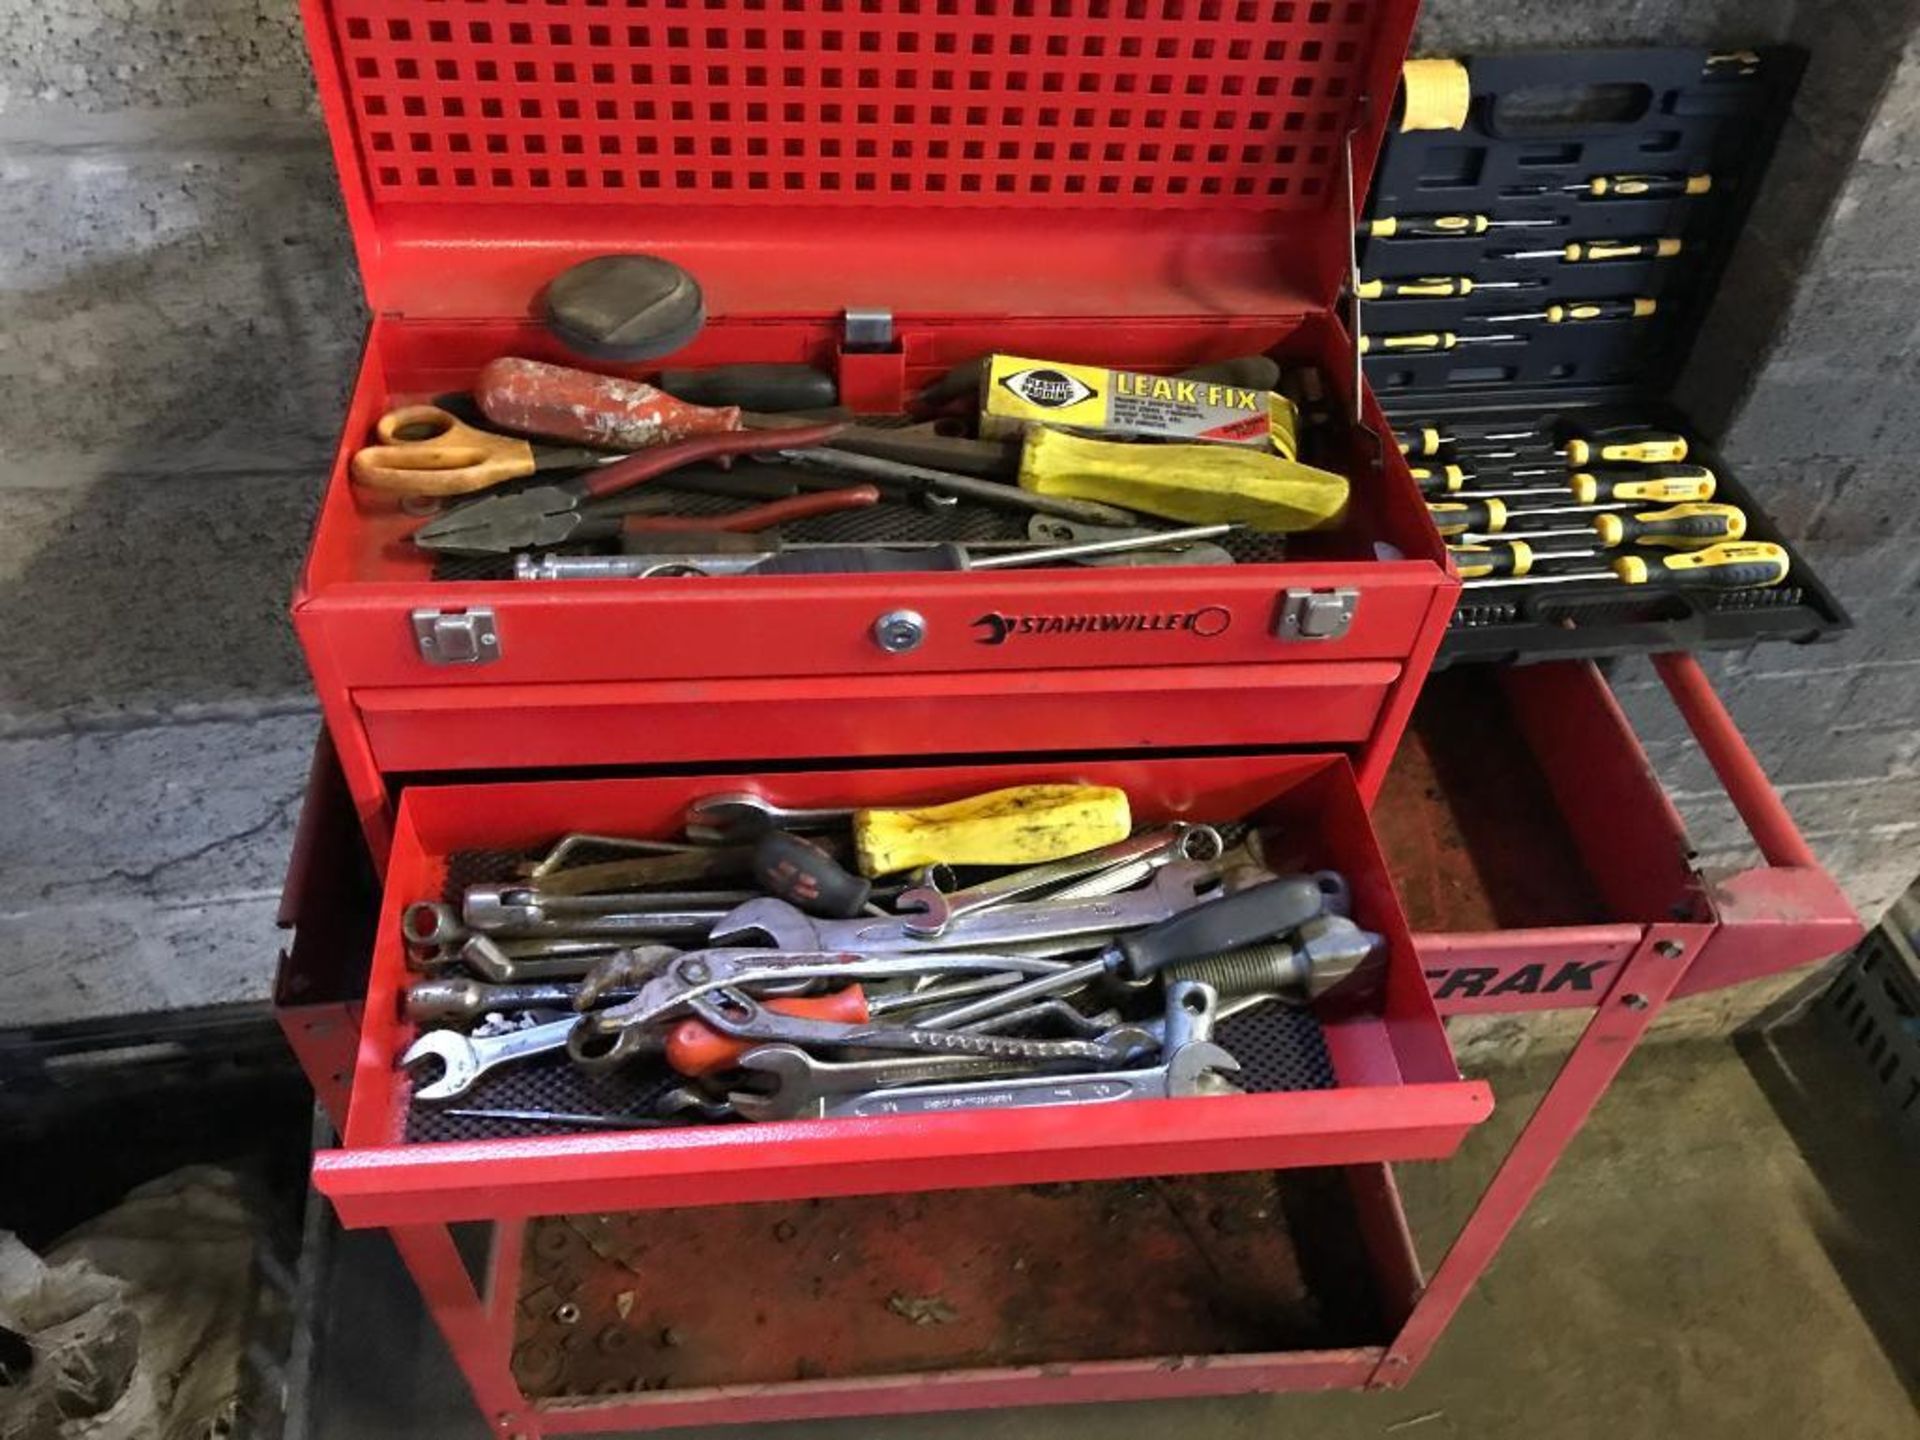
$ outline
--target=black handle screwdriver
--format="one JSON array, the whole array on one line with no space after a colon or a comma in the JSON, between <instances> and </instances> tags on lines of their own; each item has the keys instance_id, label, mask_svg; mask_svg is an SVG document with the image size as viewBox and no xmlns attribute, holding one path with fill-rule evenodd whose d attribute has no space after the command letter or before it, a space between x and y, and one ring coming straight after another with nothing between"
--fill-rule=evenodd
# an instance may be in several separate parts
<instances>
[{"instance_id":1,"label":"black handle screwdriver","mask_svg":"<svg viewBox=\"0 0 1920 1440\"><path fill-rule=\"evenodd\" d=\"M1728 590L1777 586L1787 578L1790 562L1784 547L1767 542L1742 541L1725 543L1665 556L1620 556L1605 569L1537 575L1474 579L1466 583L1474 589L1520 584L1535 585L1577 582L1616 581L1631 585L1662 584L1680 588Z\"/></svg>"},{"instance_id":2,"label":"black handle screwdriver","mask_svg":"<svg viewBox=\"0 0 1920 1440\"><path fill-rule=\"evenodd\" d=\"M1647 239L1574 241L1560 247L1495 253L1492 258L1501 261L1528 261L1542 259L1557 259L1566 263L1588 263L1620 260L1669 258L1682 252L1683 242L1677 237Z\"/></svg>"},{"instance_id":3,"label":"black handle screwdriver","mask_svg":"<svg viewBox=\"0 0 1920 1440\"><path fill-rule=\"evenodd\" d=\"M1505 228L1553 228L1566 222L1557 218L1517 219L1494 219L1484 214L1448 214L1424 216L1385 216L1364 221L1358 228L1362 235L1377 238L1459 238L1483 234L1492 229Z\"/></svg>"}]
</instances>

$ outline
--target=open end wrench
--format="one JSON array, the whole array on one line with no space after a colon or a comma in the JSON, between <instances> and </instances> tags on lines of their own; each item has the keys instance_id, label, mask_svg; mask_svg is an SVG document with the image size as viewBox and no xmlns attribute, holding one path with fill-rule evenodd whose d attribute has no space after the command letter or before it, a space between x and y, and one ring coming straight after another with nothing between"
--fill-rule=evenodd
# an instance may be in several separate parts
<instances>
[{"instance_id":1,"label":"open end wrench","mask_svg":"<svg viewBox=\"0 0 1920 1440\"><path fill-rule=\"evenodd\" d=\"M908 934L924 940L939 937L954 919L1137 862L1151 867L1180 858L1197 861L1215 861L1225 849L1220 835L1210 827L1178 824L1146 832L1089 852L1002 875L957 892L945 893L933 886L917 886L904 891L896 900L896 909L902 913L901 928Z\"/></svg>"},{"instance_id":2,"label":"open end wrench","mask_svg":"<svg viewBox=\"0 0 1920 1440\"><path fill-rule=\"evenodd\" d=\"M576 1021L573 1016L493 1036L471 1037L452 1030L430 1030L417 1037L400 1058L399 1065L410 1072L427 1060L438 1060L445 1069L438 1079L413 1089L413 1100L430 1104L456 1098L468 1092L485 1074L498 1067L538 1055L564 1051Z\"/></svg>"},{"instance_id":3,"label":"open end wrench","mask_svg":"<svg viewBox=\"0 0 1920 1440\"><path fill-rule=\"evenodd\" d=\"M1108 897L1090 897L1068 902L1011 903L955 920L933 939L908 934L903 917L837 921L815 919L786 902L770 898L747 902L716 922L708 943L718 946L738 945L764 935L778 948L799 951L852 951L870 954L927 953L949 950L993 950L1149 926L1201 903L1201 891L1213 886L1218 877L1210 864L1175 860L1161 867L1144 888Z\"/></svg>"},{"instance_id":4,"label":"open end wrench","mask_svg":"<svg viewBox=\"0 0 1920 1440\"><path fill-rule=\"evenodd\" d=\"M775 829L809 833L851 821L853 809L798 809L783 807L750 792L729 792L701 797L688 806L684 819L686 833L692 841L749 840Z\"/></svg>"}]
</instances>

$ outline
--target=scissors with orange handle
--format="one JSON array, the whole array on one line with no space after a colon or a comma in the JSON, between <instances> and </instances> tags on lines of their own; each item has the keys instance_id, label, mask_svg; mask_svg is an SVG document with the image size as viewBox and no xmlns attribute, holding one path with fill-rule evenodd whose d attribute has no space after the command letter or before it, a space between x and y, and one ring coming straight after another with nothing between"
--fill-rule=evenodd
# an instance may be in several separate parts
<instances>
[{"instance_id":1,"label":"scissors with orange handle","mask_svg":"<svg viewBox=\"0 0 1920 1440\"><path fill-rule=\"evenodd\" d=\"M421 404L398 408L381 416L374 429L380 443L359 449L351 459L351 473L356 482L374 489L405 496L449 496L467 494L542 471L594 467L625 458L622 454L576 447L561 447L482 430L468 425L438 406Z\"/></svg>"}]
</instances>

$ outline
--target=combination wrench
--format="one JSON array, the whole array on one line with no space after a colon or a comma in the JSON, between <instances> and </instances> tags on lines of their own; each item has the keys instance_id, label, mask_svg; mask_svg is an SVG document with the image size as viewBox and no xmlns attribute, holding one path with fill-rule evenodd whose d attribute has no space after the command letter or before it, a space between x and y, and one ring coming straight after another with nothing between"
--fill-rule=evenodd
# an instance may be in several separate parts
<instances>
[{"instance_id":1,"label":"combination wrench","mask_svg":"<svg viewBox=\"0 0 1920 1440\"><path fill-rule=\"evenodd\" d=\"M854 951L869 954L927 954L944 950L997 950L1043 942L1069 941L1152 925L1202 904L1202 892L1213 888L1219 876L1211 865L1177 859L1160 868L1146 887L1117 895L1056 902L1011 903L956 919L933 939L909 934L904 916L834 921L812 918L785 901L768 898L738 906L715 923L708 942L716 946L739 946L763 935L779 950Z\"/></svg>"},{"instance_id":2,"label":"combination wrench","mask_svg":"<svg viewBox=\"0 0 1920 1440\"><path fill-rule=\"evenodd\" d=\"M862 1071L816 1059L794 1046L763 1046L743 1055L740 1068L771 1083L770 1091L736 1091L728 1101L743 1118L758 1121L793 1118L864 1118L1034 1106L1103 1103L1128 1099L1181 1097L1231 1092L1223 1074L1239 1071L1239 1062L1211 1039L1216 1000L1211 987L1199 982L1176 982L1168 987L1163 1060L1158 1066L1076 1074L1033 1074L991 1080L917 1084L847 1093L847 1086L861 1078Z\"/></svg>"},{"instance_id":3,"label":"combination wrench","mask_svg":"<svg viewBox=\"0 0 1920 1440\"><path fill-rule=\"evenodd\" d=\"M1177 859L1206 862L1218 859L1225 847L1212 827L1179 824L1146 832L1083 854L1001 875L960 891L948 893L928 884L904 890L895 903L902 915L901 928L913 938L938 939L955 920L1060 886L1136 864L1152 871Z\"/></svg>"}]
</instances>

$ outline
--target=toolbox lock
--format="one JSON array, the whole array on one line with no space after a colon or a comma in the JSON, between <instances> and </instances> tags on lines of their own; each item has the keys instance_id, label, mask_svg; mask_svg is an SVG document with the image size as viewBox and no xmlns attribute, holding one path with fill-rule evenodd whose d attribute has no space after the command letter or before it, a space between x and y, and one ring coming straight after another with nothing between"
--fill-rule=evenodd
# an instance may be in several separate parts
<instances>
[{"instance_id":1,"label":"toolbox lock","mask_svg":"<svg viewBox=\"0 0 1920 1440\"><path fill-rule=\"evenodd\" d=\"M1321 590L1289 589L1283 593L1273 633L1281 640L1338 640L1347 634L1358 606L1359 592L1351 587Z\"/></svg>"},{"instance_id":2,"label":"toolbox lock","mask_svg":"<svg viewBox=\"0 0 1920 1440\"><path fill-rule=\"evenodd\" d=\"M926 636L926 621L917 611L900 609L884 613L873 622L871 633L874 642L884 651L891 654L907 654L919 648Z\"/></svg>"},{"instance_id":3,"label":"toolbox lock","mask_svg":"<svg viewBox=\"0 0 1920 1440\"><path fill-rule=\"evenodd\" d=\"M498 627L491 607L476 607L464 610L415 609L411 613L411 621L418 650L424 660L433 665L478 665L497 660L501 654Z\"/></svg>"}]
</instances>

